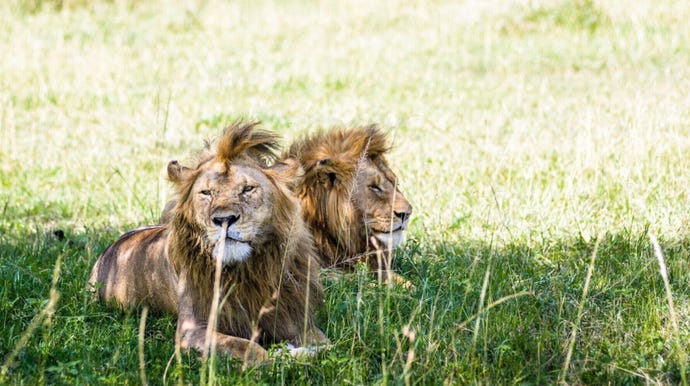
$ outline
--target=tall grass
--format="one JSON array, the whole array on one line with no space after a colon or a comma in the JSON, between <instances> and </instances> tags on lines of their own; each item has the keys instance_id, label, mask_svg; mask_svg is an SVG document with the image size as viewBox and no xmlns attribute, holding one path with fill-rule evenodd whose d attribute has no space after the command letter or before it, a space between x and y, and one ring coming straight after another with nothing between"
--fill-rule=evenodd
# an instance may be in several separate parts
<instances>
[{"instance_id":1,"label":"tall grass","mask_svg":"<svg viewBox=\"0 0 690 386\"><path fill-rule=\"evenodd\" d=\"M38 312L29 325L19 338L14 347L7 355L0 370L0 376L3 380L7 375L9 370L19 353L26 348L29 340L35 332L42 324L49 329L55 310L60 297L60 293L57 289L57 284L60 274L60 267L62 260L62 255L59 255L56 261L53 272L53 277L46 305Z\"/></svg>"},{"instance_id":2,"label":"tall grass","mask_svg":"<svg viewBox=\"0 0 690 386\"><path fill-rule=\"evenodd\" d=\"M0 353L3 383L200 383L204 363L193 353L175 351L175 319L170 316L111 310L92 302L84 287L91 266L101 252L125 230L156 221L169 193L163 172L168 161L182 158L235 117L258 119L289 141L302 133L329 125L378 123L388 130L394 146L389 160L414 211L408 241L396 254L394 268L413 286L380 286L363 270L336 281L325 278L326 300L316 320L334 344L313 358L288 359L280 356L268 366L243 368L242 362L219 355L213 377L219 383L248 384L338 383L453 384L482 383L685 384L690 336L689 212L688 186L690 122L690 4L672 1L589 1L381 2L149 1L94 0L73 2L9 1L0 8L0 103Z\"/></svg>"}]
</instances>

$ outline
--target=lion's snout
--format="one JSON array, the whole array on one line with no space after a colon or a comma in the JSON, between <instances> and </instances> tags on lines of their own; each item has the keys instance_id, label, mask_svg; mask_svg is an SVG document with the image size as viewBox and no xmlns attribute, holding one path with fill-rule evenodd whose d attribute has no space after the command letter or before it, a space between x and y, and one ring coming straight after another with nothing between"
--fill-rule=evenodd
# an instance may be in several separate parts
<instances>
[{"instance_id":1,"label":"lion's snout","mask_svg":"<svg viewBox=\"0 0 690 386\"><path fill-rule=\"evenodd\" d=\"M400 212L396 211L394 213L395 217L396 217L400 220L403 225L404 226L409 218L411 214L411 211Z\"/></svg>"},{"instance_id":2,"label":"lion's snout","mask_svg":"<svg viewBox=\"0 0 690 386\"><path fill-rule=\"evenodd\" d=\"M222 227L224 223L227 224L228 228L238 221L241 215L232 213L230 214L214 215L212 218L212 222L217 226Z\"/></svg>"},{"instance_id":3,"label":"lion's snout","mask_svg":"<svg viewBox=\"0 0 690 386\"><path fill-rule=\"evenodd\" d=\"M396 198L395 204L393 208L393 213L395 217L399 220L401 224L400 228L404 230L407 226L412 213L412 207L408 201L399 193Z\"/></svg>"}]
</instances>

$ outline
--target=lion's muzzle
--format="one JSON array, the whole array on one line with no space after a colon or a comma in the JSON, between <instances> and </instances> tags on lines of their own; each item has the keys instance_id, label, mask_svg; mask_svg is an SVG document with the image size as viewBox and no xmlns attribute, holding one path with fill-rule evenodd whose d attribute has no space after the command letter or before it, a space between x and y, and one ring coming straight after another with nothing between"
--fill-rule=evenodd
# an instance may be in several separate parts
<instances>
[{"instance_id":1,"label":"lion's muzzle","mask_svg":"<svg viewBox=\"0 0 690 386\"><path fill-rule=\"evenodd\" d=\"M234 262L242 262L249 258L252 252L252 248L248 241L236 228L240 216L236 214L230 214L214 215L211 219L217 230L216 235L212 238L215 245L213 251L213 255L215 259L220 259L224 265ZM221 244L221 238L224 238L223 242Z\"/></svg>"}]
</instances>

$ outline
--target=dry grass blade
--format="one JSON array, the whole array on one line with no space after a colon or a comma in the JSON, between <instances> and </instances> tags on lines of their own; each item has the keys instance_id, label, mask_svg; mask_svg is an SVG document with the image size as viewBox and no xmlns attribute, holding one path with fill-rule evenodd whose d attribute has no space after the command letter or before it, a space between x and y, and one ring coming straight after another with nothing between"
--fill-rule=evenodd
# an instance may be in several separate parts
<instances>
[{"instance_id":1,"label":"dry grass blade","mask_svg":"<svg viewBox=\"0 0 690 386\"><path fill-rule=\"evenodd\" d=\"M402 332L404 336L408 339L410 347L408 351L405 363L403 369L403 377L405 385L408 386L411 384L410 377L410 372L415 356L414 345L416 338L416 331L410 328L410 324L403 326Z\"/></svg>"},{"instance_id":2,"label":"dry grass blade","mask_svg":"<svg viewBox=\"0 0 690 386\"><path fill-rule=\"evenodd\" d=\"M215 377L214 364L216 353L216 332L218 321L218 317L220 298L220 282L222 271L225 248L225 239L226 239L228 223L223 221L221 228L221 235L218 248L221 256L215 256L215 263L216 261L214 280L213 295L206 334L203 355L205 359L204 368L208 370L207 384L214 384ZM204 378L202 375L202 385L204 382Z\"/></svg>"},{"instance_id":3,"label":"dry grass blade","mask_svg":"<svg viewBox=\"0 0 690 386\"><path fill-rule=\"evenodd\" d=\"M674 336L674 344L678 358L680 369L681 380L683 385L687 385L686 371L685 367L687 362L687 356L680 343L680 334L677 314L676 313L673 299L673 295L671 289L666 264L658 241L654 235L650 233L649 235L650 241L653 247L659 266L659 271L663 281L665 289Z\"/></svg>"},{"instance_id":4,"label":"dry grass blade","mask_svg":"<svg viewBox=\"0 0 690 386\"><path fill-rule=\"evenodd\" d=\"M479 300L479 305L480 309L483 307L488 286L491 271L491 267L490 263L487 267L484 278ZM474 352L476 348L476 344L480 327L481 317L477 317L475 323L472 341L472 352Z\"/></svg>"},{"instance_id":5,"label":"dry grass blade","mask_svg":"<svg viewBox=\"0 0 690 386\"><path fill-rule=\"evenodd\" d=\"M146 322L148 311L148 307L144 307L141 315L139 328L138 341L139 366L141 385L148 385L146 374L145 364L144 349L144 336L145 332Z\"/></svg>"},{"instance_id":6,"label":"dry grass blade","mask_svg":"<svg viewBox=\"0 0 690 386\"><path fill-rule=\"evenodd\" d=\"M479 317L493 308L509 300L523 296L528 295L535 295L529 291L520 291L520 292L503 297L491 303L464 321L458 324L458 329L463 329L472 321Z\"/></svg>"},{"instance_id":7,"label":"dry grass blade","mask_svg":"<svg viewBox=\"0 0 690 386\"><path fill-rule=\"evenodd\" d=\"M309 308L311 292L310 291L311 285L310 281L312 276L307 276L307 282L305 288L305 303L303 319L303 336L305 340L308 335L309 320L309 316L310 306ZM310 258L308 261L308 267L307 272L311 272L312 268L311 265L312 261ZM307 341L303 341L301 345L306 345ZM282 280L282 275L281 276L281 282Z\"/></svg>"},{"instance_id":8,"label":"dry grass blade","mask_svg":"<svg viewBox=\"0 0 690 386\"><path fill-rule=\"evenodd\" d=\"M566 356L559 378L559 384L565 384L566 382L567 374L570 364L577 336L577 332L580 325L588 292L591 279L594 269L599 247L604 235L603 232L599 234L595 243L594 249L591 255L580 301L578 308L577 318L575 324L574 322Z\"/></svg>"},{"instance_id":9,"label":"dry grass blade","mask_svg":"<svg viewBox=\"0 0 690 386\"><path fill-rule=\"evenodd\" d=\"M60 294L57 290L57 285L60 275L60 269L63 255L59 255L54 266L51 288L49 292L49 297L48 302L44 308L34 317L29 325L15 345L14 349L7 355L0 371L0 379L4 379L15 358L26 345L36 329L44 320L50 321L55 311L56 306L60 297Z\"/></svg>"}]
</instances>

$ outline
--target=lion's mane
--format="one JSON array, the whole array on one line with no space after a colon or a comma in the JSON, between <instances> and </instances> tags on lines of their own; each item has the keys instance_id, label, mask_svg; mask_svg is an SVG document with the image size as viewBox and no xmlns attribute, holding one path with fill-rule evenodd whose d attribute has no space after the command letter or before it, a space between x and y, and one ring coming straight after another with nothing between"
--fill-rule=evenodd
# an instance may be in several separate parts
<instances>
[{"instance_id":1,"label":"lion's mane","mask_svg":"<svg viewBox=\"0 0 690 386\"><path fill-rule=\"evenodd\" d=\"M390 148L385 134L375 125L350 128L335 128L300 139L293 143L284 158L297 158L304 169L304 176L295 193L301 200L305 219L310 227L320 253L322 265L326 267L349 265L351 259L366 253L369 249L368 238L364 231L364 223L362 213L352 201L352 193L355 188L357 169L360 161L367 158L390 173L385 157ZM328 189L323 182L324 178L339 182ZM389 178L396 178L393 174Z\"/></svg>"}]
</instances>

